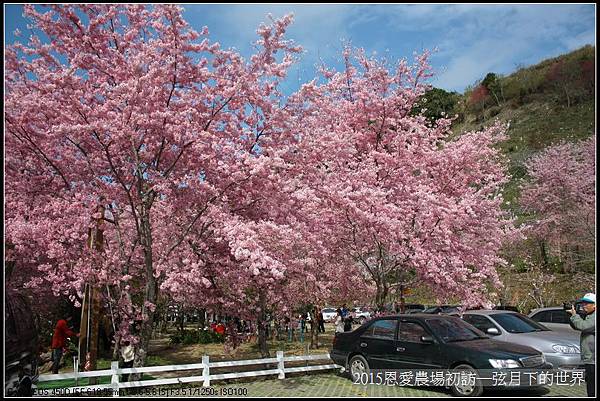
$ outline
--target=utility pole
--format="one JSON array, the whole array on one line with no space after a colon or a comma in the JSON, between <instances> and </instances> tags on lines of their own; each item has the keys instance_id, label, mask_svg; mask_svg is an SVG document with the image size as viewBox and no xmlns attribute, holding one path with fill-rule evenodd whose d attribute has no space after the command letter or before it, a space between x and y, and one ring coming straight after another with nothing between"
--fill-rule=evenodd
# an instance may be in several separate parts
<instances>
[{"instance_id":1,"label":"utility pole","mask_svg":"<svg viewBox=\"0 0 600 401\"><path fill-rule=\"evenodd\" d=\"M82 307L81 327L79 341L79 363L83 365L81 370L88 371L96 370L97 364L98 341L100 312L101 308L101 292L97 283L92 283L88 282L85 286L84 300ZM104 198L102 197L98 206L95 215L91 217L95 221L94 228L90 227L88 231L88 246L91 250L102 251L104 239L103 236L103 225L105 209L103 204ZM96 384L98 378L90 378L89 384Z\"/></svg>"}]
</instances>

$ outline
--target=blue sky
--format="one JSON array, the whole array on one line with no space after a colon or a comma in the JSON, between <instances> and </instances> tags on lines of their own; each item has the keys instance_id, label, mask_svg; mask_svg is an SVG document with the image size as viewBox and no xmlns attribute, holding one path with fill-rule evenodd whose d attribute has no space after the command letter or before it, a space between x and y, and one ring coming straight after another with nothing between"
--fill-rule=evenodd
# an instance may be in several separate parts
<instances>
[{"instance_id":1,"label":"blue sky","mask_svg":"<svg viewBox=\"0 0 600 401\"><path fill-rule=\"evenodd\" d=\"M595 4L536 4L526 5L514 4L492 5L452 4L385 5L333 4L257 4L251 5L211 4L184 5L184 18L199 32L204 24L209 28L211 40L220 42L223 47L236 47L247 59L253 51L252 42L256 40L256 29L261 22L268 22L267 13L277 17L292 12L296 20L286 35L305 49L300 62L292 68L283 89L290 92L314 76L315 65L322 59L326 65L342 68L340 55L343 41L350 41L354 47L362 47L370 54L374 52L391 60L402 58L412 59L413 51L438 48L431 60L437 76L430 82L435 86L448 90L462 91L489 72L508 74L516 70L517 66L534 64L544 59L562 54L589 44L595 45ZM22 5L5 5L5 40L7 44L15 40L12 33L17 27L26 35L26 21L22 16Z\"/></svg>"}]
</instances>

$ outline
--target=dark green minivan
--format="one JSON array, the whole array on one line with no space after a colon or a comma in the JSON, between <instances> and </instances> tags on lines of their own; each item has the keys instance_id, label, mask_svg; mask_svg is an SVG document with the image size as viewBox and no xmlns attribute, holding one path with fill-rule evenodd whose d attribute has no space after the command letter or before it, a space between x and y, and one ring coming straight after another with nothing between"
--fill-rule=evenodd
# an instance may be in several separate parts
<instances>
[{"instance_id":1,"label":"dark green minivan","mask_svg":"<svg viewBox=\"0 0 600 401\"><path fill-rule=\"evenodd\" d=\"M343 366L353 379L377 369L410 370L442 369L456 372L477 374L477 371L499 369L508 371L516 369L548 369L552 366L546 363L542 353L530 347L492 340L484 333L459 318L442 315L417 314L393 315L373 319L351 332L336 334L330 354L332 360L337 364ZM449 386L455 396L480 396L485 387L479 381L474 384L457 383Z\"/></svg>"}]
</instances>

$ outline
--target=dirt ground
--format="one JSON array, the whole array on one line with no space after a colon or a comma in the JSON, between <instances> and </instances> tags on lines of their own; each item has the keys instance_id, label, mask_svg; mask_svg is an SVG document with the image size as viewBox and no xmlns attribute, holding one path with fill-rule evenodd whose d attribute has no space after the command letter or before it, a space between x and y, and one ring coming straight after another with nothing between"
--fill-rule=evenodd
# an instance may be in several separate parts
<instances>
[{"instance_id":1,"label":"dirt ground","mask_svg":"<svg viewBox=\"0 0 600 401\"><path fill-rule=\"evenodd\" d=\"M151 341L147 365L171 365L201 363L203 355L208 355L211 361L224 361L257 359L262 358L256 341L242 343L236 350L228 352L224 344L193 344L189 345L179 344L170 344L169 336L177 329L169 328L168 332ZM271 357L275 357L278 350L284 351L284 356L313 355L327 353L331 348L335 330L333 324L325 324L325 333L319 333L319 349L309 349L310 341L309 336L305 334L304 343L297 340L292 342L271 339L267 342ZM229 372L251 370L255 370L257 365L240 367L230 367L225 370ZM159 377L173 377L180 376L182 372L164 372ZM201 370L197 371L185 371L187 375L201 374ZM196 327L192 325L186 328L192 329ZM217 368L214 373L219 373Z\"/></svg>"}]
</instances>

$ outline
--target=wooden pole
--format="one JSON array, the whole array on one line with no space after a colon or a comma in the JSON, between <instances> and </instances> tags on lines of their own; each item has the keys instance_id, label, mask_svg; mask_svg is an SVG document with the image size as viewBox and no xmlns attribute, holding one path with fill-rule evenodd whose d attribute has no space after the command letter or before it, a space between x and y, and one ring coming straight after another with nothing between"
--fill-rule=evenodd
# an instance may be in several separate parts
<instances>
[{"instance_id":1,"label":"wooden pole","mask_svg":"<svg viewBox=\"0 0 600 401\"><path fill-rule=\"evenodd\" d=\"M92 286L90 288L91 309L90 326L89 336L90 338L88 351L90 355L90 371L96 370L97 366L99 329L100 311L100 290ZM97 378L90 378L89 384L93 385L97 383Z\"/></svg>"},{"instance_id":2,"label":"wooden pole","mask_svg":"<svg viewBox=\"0 0 600 401\"><path fill-rule=\"evenodd\" d=\"M84 370L96 370L97 366L99 326L101 307L101 290L92 284L86 283L80 328L79 349L79 360L83 365ZM93 217L96 223L94 228L90 228L88 232L88 247L92 250L102 251L103 247L103 223L105 210L104 205L100 204L96 210L99 217ZM90 378L89 384L93 385L97 383L97 378Z\"/></svg>"},{"instance_id":3,"label":"wooden pole","mask_svg":"<svg viewBox=\"0 0 600 401\"><path fill-rule=\"evenodd\" d=\"M79 371L83 370L82 359L83 361L87 351L88 324L87 326L88 316L88 304L89 300L88 293L88 285L86 284L84 288L80 325L80 331L78 352L77 359L78 366L77 369Z\"/></svg>"}]
</instances>

